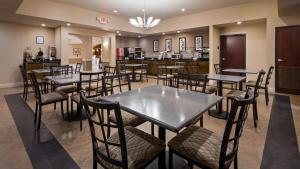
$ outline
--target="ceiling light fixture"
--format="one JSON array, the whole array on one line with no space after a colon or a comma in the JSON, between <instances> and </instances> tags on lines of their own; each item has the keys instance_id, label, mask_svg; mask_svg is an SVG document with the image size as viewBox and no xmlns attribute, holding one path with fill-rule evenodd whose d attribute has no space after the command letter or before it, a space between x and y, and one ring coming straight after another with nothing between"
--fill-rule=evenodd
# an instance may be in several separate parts
<instances>
[{"instance_id":1,"label":"ceiling light fixture","mask_svg":"<svg viewBox=\"0 0 300 169\"><path fill-rule=\"evenodd\" d=\"M160 21L161 20L156 18L156 20L153 16L147 17L146 14L146 0L144 0L144 8L142 9L143 13L143 19L142 17L130 18L129 21L133 26L141 28L145 28L148 29L153 27L157 25Z\"/></svg>"},{"instance_id":2,"label":"ceiling light fixture","mask_svg":"<svg viewBox=\"0 0 300 169\"><path fill-rule=\"evenodd\" d=\"M41 25L42 27L46 27L46 24L42 23Z\"/></svg>"},{"instance_id":3,"label":"ceiling light fixture","mask_svg":"<svg viewBox=\"0 0 300 169\"><path fill-rule=\"evenodd\" d=\"M118 36L122 36L121 32L120 34L119 32Z\"/></svg>"},{"instance_id":4,"label":"ceiling light fixture","mask_svg":"<svg viewBox=\"0 0 300 169\"><path fill-rule=\"evenodd\" d=\"M138 38L141 38L141 35L138 35Z\"/></svg>"},{"instance_id":5,"label":"ceiling light fixture","mask_svg":"<svg viewBox=\"0 0 300 169\"><path fill-rule=\"evenodd\" d=\"M69 23L65 24L68 26L71 26L71 24Z\"/></svg>"},{"instance_id":6,"label":"ceiling light fixture","mask_svg":"<svg viewBox=\"0 0 300 169\"><path fill-rule=\"evenodd\" d=\"M117 34L121 33L119 32L121 31L116 31Z\"/></svg>"},{"instance_id":7,"label":"ceiling light fixture","mask_svg":"<svg viewBox=\"0 0 300 169\"><path fill-rule=\"evenodd\" d=\"M181 11L184 12L187 10L184 8L182 8Z\"/></svg>"},{"instance_id":8,"label":"ceiling light fixture","mask_svg":"<svg viewBox=\"0 0 300 169\"><path fill-rule=\"evenodd\" d=\"M118 10L113 10L114 13L118 13Z\"/></svg>"},{"instance_id":9,"label":"ceiling light fixture","mask_svg":"<svg viewBox=\"0 0 300 169\"><path fill-rule=\"evenodd\" d=\"M243 23L240 21L238 21L237 24L240 25Z\"/></svg>"},{"instance_id":10,"label":"ceiling light fixture","mask_svg":"<svg viewBox=\"0 0 300 169\"><path fill-rule=\"evenodd\" d=\"M177 31L177 33L181 33L181 31Z\"/></svg>"},{"instance_id":11,"label":"ceiling light fixture","mask_svg":"<svg viewBox=\"0 0 300 169\"><path fill-rule=\"evenodd\" d=\"M162 35L165 35L167 33L162 33Z\"/></svg>"}]
</instances>

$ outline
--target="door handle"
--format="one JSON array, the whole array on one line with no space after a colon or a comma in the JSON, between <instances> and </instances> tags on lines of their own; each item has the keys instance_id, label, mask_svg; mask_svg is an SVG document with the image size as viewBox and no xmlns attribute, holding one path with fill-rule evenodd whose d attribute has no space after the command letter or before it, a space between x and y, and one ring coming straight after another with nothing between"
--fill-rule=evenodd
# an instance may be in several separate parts
<instances>
[{"instance_id":1,"label":"door handle","mask_svg":"<svg viewBox=\"0 0 300 169\"><path fill-rule=\"evenodd\" d=\"M284 62L285 60L279 58L277 61L280 62Z\"/></svg>"},{"instance_id":2,"label":"door handle","mask_svg":"<svg viewBox=\"0 0 300 169\"><path fill-rule=\"evenodd\" d=\"M225 61L226 60L223 56L222 60Z\"/></svg>"}]
</instances>

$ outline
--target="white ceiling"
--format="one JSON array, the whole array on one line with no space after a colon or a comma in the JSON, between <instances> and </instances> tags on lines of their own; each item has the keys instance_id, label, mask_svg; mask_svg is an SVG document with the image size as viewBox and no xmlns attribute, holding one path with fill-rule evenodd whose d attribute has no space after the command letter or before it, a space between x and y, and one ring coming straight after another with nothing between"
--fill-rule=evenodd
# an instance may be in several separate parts
<instances>
[{"instance_id":1,"label":"white ceiling","mask_svg":"<svg viewBox=\"0 0 300 169\"><path fill-rule=\"evenodd\" d=\"M215 9L252 2L258 0L146 0L146 8L148 15L152 15L158 18L163 19L179 16ZM51 0L54 1L61 2L75 6L84 8L104 13L111 14L127 18L134 17L142 15L142 10L144 7L144 0ZM181 12L182 7L186 9L186 12ZM118 10L118 13L116 14L112 11Z\"/></svg>"}]
</instances>

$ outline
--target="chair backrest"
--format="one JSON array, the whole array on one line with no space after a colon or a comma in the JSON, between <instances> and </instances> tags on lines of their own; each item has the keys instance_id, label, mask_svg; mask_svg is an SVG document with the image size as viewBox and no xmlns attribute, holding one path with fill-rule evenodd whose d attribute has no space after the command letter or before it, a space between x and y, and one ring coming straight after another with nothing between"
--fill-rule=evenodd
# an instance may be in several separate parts
<instances>
[{"instance_id":1,"label":"chair backrest","mask_svg":"<svg viewBox=\"0 0 300 169\"><path fill-rule=\"evenodd\" d=\"M220 64L214 64L215 73L217 74L221 74L221 69Z\"/></svg>"},{"instance_id":2,"label":"chair backrest","mask_svg":"<svg viewBox=\"0 0 300 169\"><path fill-rule=\"evenodd\" d=\"M91 97L103 96L104 94L102 83L102 77L106 75L106 72L80 72L80 80L81 90L84 90L85 92L86 97L92 98Z\"/></svg>"},{"instance_id":3,"label":"chair backrest","mask_svg":"<svg viewBox=\"0 0 300 169\"><path fill-rule=\"evenodd\" d=\"M29 74L31 82L32 90L33 88L34 95L37 101L37 102L41 103L41 95L42 95L40 87L37 80L36 75L34 72L30 72Z\"/></svg>"},{"instance_id":4,"label":"chair backrest","mask_svg":"<svg viewBox=\"0 0 300 169\"><path fill-rule=\"evenodd\" d=\"M190 90L194 91L198 91L197 88L200 87L201 89L200 93L205 93L208 80L207 77L209 75L205 74L190 74L189 77L189 82Z\"/></svg>"},{"instance_id":5,"label":"chair backrest","mask_svg":"<svg viewBox=\"0 0 300 169\"><path fill-rule=\"evenodd\" d=\"M104 76L102 77L102 81L103 85L104 93L106 96L110 94L119 93L121 93L125 91L130 91L131 89L131 84L129 74L116 74L118 75L108 76Z\"/></svg>"},{"instance_id":6,"label":"chair backrest","mask_svg":"<svg viewBox=\"0 0 300 169\"><path fill-rule=\"evenodd\" d=\"M108 66L104 66L104 71L105 71L107 76L111 76L116 74L116 67Z\"/></svg>"},{"instance_id":7,"label":"chair backrest","mask_svg":"<svg viewBox=\"0 0 300 169\"><path fill-rule=\"evenodd\" d=\"M181 73L181 72L177 74L176 77L176 87L179 88L180 88L180 86L186 87L184 88L187 90L188 90L189 84L189 73Z\"/></svg>"},{"instance_id":8,"label":"chair backrest","mask_svg":"<svg viewBox=\"0 0 300 169\"><path fill-rule=\"evenodd\" d=\"M75 74L80 72L81 71L82 63L76 63L75 72Z\"/></svg>"},{"instance_id":9,"label":"chair backrest","mask_svg":"<svg viewBox=\"0 0 300 169\"><path fill-rule=\"evenodd\" d=\"M50 73L52 76L56 76L66 74L70 73L69 72L69 65L64 65L60 66L51 66L50 69Z\"/></svg>"},{"instance_id":10,"label":"chair backrest","mask_svg":"<svg viewBox=\"0 0 300 169\"><path fill-rule=\"evenodd\" d=\"M271 77L272 77L272 74L274 70L274 66L270 66L270 68L269 68L265 82L265 87L267 87L269 85Z\"/></svg>"},{"instance_id":11,"label":"chair backrest","mask_svg":"<svg viewBox=\"0 0 300 169\"><path fill-rule=\"evenodd\" d=\"M175 62L175 66L182 66L182 68L178 69L176 69L176 73L181 73L186 72L185 69L185 62Z\"/></svg>"},{"instance_id":12,"label":"chair backrest","mask_svg":"<svg viewBox=\"0 0 300 169\"><path fill-rule=\"evenodd\" d=\"M262 84L264 77L264 76L266 72L264 70L260 70L260 71L257 78L254 88L254 94L255 98L259 96L259 89Z\"/></svg>"},{"instance_id":13,"label":"chair backrest","mask_svg":"<svg viewBox=\"0 0 300 169\"><path fill-rule=\"evenodd\" d=\"M157 69L156 70L157 76L160 76L168 73L167 66L167 64L165 63L156 63L156 67Z\"/></svg>"},{"instance_id":14,"label":"chair backrest","mask_svg":"<svg viewBox=\"0 0 300 169\"><path fill-rule=\"evenodd\" d=\"M245 95L244 99L239 99L237 98L233 99L232 105L226 125L223 137L222 142L219 161L219 169L222 169L229 168L231 164L238 152L239 140L242 134L244 125L247 118L248 112L250 106L253 101L254 95L251 89L247 89L246 95Z\"/></svg>"},{"instance_id":15,"label":"chair backrest","mask_svg":"<svg viewBox=\"0 0 300 169\"><path fill-rule=\"evenodd\" d=\"M63 71L64 69L65 74L73 74L74 73L73 68L73 66L69 65L65 65Z\"/></svg>"},{"instance_id":16,"label":"chair backrest","mask_svg":"<svg viewBox=\"0 0 300 169\"><path fill-rule=\"evenodd\" d=\"M148 65L149 67L149 62L147 61L142 61L141 64L142 64L141 69L142 74L143 73L147 73Z\"/></svg>"},{"instance_id":17,"label":"chair backrest","mask_svg":"<svg viewBox=\"0 0 300 169\"><path fill-rule=\"evenodd\" d=\"M103 160L99 160L101 165L108 167L107 163L111 164L111 167L116 166L126 169L128 168L128 164L126 144L125 134L121 114L120 107L119 103L113 102L105 102L99 101L95 102L85 96L83 92L81 92L81 101L86 111L87 116L89 124L92 142L94 156L98 156L98 157ZM116 129L117 136L116 136L119 142L114 142L107 139L108 134L106 128L108 127ZM111 123L107 123L103 118L109 116L110 114L114 114L116 118L116 124ZM116 156L112 154L112 147L114 151L116 150L120 150L121 154ZM100 112L102 111L106 113L103 117ZM93 116L94 111L96 115ZM91 113L91 109L94 110Z\"/></svg>"}]
</instances>

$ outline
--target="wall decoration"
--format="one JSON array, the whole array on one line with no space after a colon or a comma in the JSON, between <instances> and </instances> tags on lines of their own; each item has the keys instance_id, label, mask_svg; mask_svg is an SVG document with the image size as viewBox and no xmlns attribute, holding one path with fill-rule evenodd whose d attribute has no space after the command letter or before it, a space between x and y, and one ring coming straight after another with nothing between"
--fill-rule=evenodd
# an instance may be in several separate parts
<instances>
[{"instance_id":1,"label":"wall decoration","mask_svg":"<svg viewBox=\"0 0 300 169\"><path fill-rule=\"evenodd\" d=\"M186 37L180 37L179 40L179 52L187 51L186 50Z\"/></svg>"},{"instance_id":2,"label":"wall decoration","mask_svg":"<svg viewBox=\"0 0 300 169\"><path fill-rule=\"evenodd\" d=\"M153 52L159 52L159 40L153 40Z\"/></svg>"},{"instance_id":3,"label":"wall decoration","mask_svg":"<svg viewBox=\"0 0 300 169\"><path fill-rule=\"evenodd\" d=\"M44 44L44 37L42 36L36 36L36 44Z\"/></svg>"},{"instance_id":4,"label":"wall decoration","mask_svg":"<svg viewBox=\"0 0 300 169\"><path fill-rule=\"evenodd\" d=\"M172 50L172 40L170 39L166 39L165 42L165 51L167 52L171 52Z\"/></svg>"},{"instance_id":5,"label":"wall decoration","mask_svg":"<svg viewBox=\"0 0 300 169\"><path fill-rule=\"evenodd\" d=\"M195 39L195 51L201 51L203 46L203 37L201 36L196 36Z\"/></svg>"},{"instance_id":6,"label":"wall decoration","mask_svg":"<svg viewBox=\"0 0 300 169\"><path fill-rule=\"evenodd\" d=\"M81 55L81 48L73 48L73 55L76 55L78 58L78 55Z\"/></svg>"}]
</instances>

